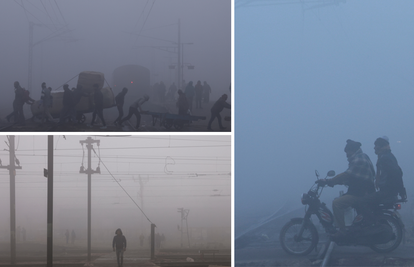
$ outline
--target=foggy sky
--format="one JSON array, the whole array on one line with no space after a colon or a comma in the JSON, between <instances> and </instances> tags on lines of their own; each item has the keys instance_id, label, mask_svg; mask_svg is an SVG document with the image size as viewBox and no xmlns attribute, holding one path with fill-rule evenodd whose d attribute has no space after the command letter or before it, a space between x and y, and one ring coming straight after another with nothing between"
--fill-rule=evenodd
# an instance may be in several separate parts
<instances>
[{"instance_id":1,"label":"foggy sky","mask_svg":"<svg viewBox=\"0 0 414 267\"><path fill-rule=\"evenodd\" d=\"M0 1L0 31L2 38L0 43L2 90L9 93L2 100L8 105L13 98L13 82L17 80L23 87L28 88L29 21L35 23L33 39L35 43L41 41L33 48L33 87L31 95L35 100L40 98L40 84L44 81L54 90L82 71L96 71L103 72L108 83L112 86L112 74L114 69L122 65L135 64L147 67L151 72L151 85L162 80L169 86L175 79L177 71L168 69L169 64L177 64L177 54L165 52L159 49L171 49L176 45L178 33L178 19L181 19L181 43L194 43L184 45L184 65L195 65L195 70L184 69L184 78L187 82L200 80L209 82L215 95L228 90L231 76L231 16L230 1L216 0L124 0L120 1L110 0L61 0L51 1L19 0L19 1ZM52 35L58 29L65 29L69 31L58 37L42 41ZM69 83L70 87L75 86L77 78Z\"/></svg>"},{"instance_id":2,"label":"foggy sky","mask_svg":"<svg viewBox=\"0 0 414 267\"><path fill-rule=\"evenodd\" d=\"M347 138L362 142L362 150L369 155L375 165L376 159L373 143L377 137L387 135L390 139L391 148L404 172L404 181L410 199L413 195L412 149L414 145L413 136L414 60L414 37L412 31L414 20L411 11L414 7L414 1L368 0L349 0L337 4L318 7L333 1L302 1L306 4L281 4L289 1L236 1L235 20L235 85L236 89L235 154L235 202L236 224L246 219L270 214L286 202L300 206L300 195L308 190L315 180L314 169L318 170L323 176L332 169L339 173L347 169L347 160L343 151ZM323 197L329 207L340 189L346 191L344 186L325 189Z\"/></svg>"},{"instance_id":3,"label":"foggy sky","mask_svg":"<svg viewBox=\"0 0 414 267\"><path fill-rule=\"evenodd\" d=\"M189 209L188 223L190 227L204 227L208 228L221 227L231 229L231 153L230 136L141 136L112 137L94 136L93 140L100 140L100 146L94 145L95 152L92 151L92 167L93 171L100 165L101 173L92 175L92 226L95 233L104 227L114 230L119 227L132 229L146 233L150 232L150 222L157 226L156 231L170 235L177 233L177 226L182 221L177 208ZM78 172L82 164L87 169L87 148L78 142L88 136L74 135L64 136L54 135L54 229L86 229L87 191L87 174ZM33 230L46 231L46 220L47 180L43 175L43 168L47 168L47 136L33 136L16 136L16 157L23 169L16 171L16 226L24 227L33 234ZM1 169L0 208L5 216L0 217L1 240L9 241L10 188L8 169ZM0 136L1 146L0 158L3 166L9 166L7 136ZM145 217L120 186L121 185L144 212ZM70 212L74 218L70 220L63 220Z\"/></svg>"}]
</instances>

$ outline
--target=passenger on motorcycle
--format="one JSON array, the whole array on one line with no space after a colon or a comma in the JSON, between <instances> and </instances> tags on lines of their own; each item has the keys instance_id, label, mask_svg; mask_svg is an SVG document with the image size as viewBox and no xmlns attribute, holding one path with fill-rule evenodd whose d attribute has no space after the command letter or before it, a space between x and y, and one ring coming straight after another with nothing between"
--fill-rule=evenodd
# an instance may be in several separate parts
<instances>
[{"instance_id":1,"label":"passenger on motorcycle","mask_svg":"<svg viewBox=\"0 0 414 267\"><path fill-rule=\"evenodd\" d=\"M403 173L395 157L391 152L389 141L388 137L384 136L376 139L374 143L374 150L378 157L377 164L376 162L377 171L375 179L375 185L378 191L372 193L365 197L364 198L365 202L371 204L375 204L380 203L386 201L397 201L398 193L403 201L407 198L405 189L403 183L402 177Z\"/></svg>"},{"instance_id":2,"label":"passenger on motorcycle","mask_svg":"<svg viewBox=\"0 0 414 267\"><path fill-rule=\"evenodd\" d=\"M339 184L348 186L348 190L346 194L334 199L332 206L336 226L340 229L334 236L342 236L346 234L345 219L345 211L347 208L359 205L364 201L363 197L371 193L375 192L374 182L375 172L373 165L370 159L361 149L361 143L348 139L344 150L346 154L349 163L346 171L330 179L323 179L316 181L321 185L328 185L332 187Z\"/></svg>"}]
</instances>

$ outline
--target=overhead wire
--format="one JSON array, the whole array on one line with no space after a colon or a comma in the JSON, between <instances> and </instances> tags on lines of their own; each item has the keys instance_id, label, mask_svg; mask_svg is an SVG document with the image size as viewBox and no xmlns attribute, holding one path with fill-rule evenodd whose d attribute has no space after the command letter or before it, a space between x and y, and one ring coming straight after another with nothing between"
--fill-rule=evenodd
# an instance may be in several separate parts
<instances>
[{"instance_id":1,"label":"overhead wire","mask_svg":"<svg viewBox=\"0 0 414 267\"><path fill-rule=\"evenodd\" d=\"M153 7L156 1L157 0L153 0L153 1L147 16L146 17L142 26L140 30L137 35L136 40L137 40L141 33L145 25L148 18L151 13Z\"/></svg>"},{"instance_id":2,"label":"overhead wire","mask_svg":"<svg viewBox=\"0 0 414 267\"><path fill-rule=\"evenodd\" d=\"M55 3L58 9L59 13L60 13L65 24L68 25L68 24L63 15L63 13L62 13L60 8L57 2L55 1L57 0L54 0Z\"/></svg>"},{"instance_id":3,"label":"overhead wire","mask_svg":"<svg viewBox=\"0 0 414 267\"><path fill-rule=\"evenodd\" d=\"M51 22L55 28L55 29L57 28L54 22L54 21L50 15L46 7L43 2L43 0L40 0L40 2L45 10L47 15L51 21Z\"/></svg>"},{"instance_id":4,"label":"overhead wire","mask_svg":"<svg viewBox=\"0 0 414 267\"><path fill-rule=\"evenodd\" d=\"M102 164L108 172L113 179L126 194L138 208L148 221L152 224L153 224L152 222L141 208L130 195L125 189L112 174L110 170L109 170L104 162L99 158L100 162L102 162ZM95 155L99 157L96 152L95 149L92 148L93 151Z\"/></svg>"}]
</instances>

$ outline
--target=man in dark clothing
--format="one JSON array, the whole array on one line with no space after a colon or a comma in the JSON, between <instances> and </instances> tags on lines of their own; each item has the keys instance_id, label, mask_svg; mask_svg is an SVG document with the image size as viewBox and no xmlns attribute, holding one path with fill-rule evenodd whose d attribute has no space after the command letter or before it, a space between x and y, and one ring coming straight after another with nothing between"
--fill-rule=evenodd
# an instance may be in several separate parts
<instances>
[{"instance_id":1,"label":"man in dark clothing","mask_svg":"<svg viewBox=\"0 0 414 267\"><path fill-rule=\"evenodd\" d=\"M346 154L349 163L348 168L345 172L341 173L330 179L324 179L318 180L318 184L326 184L332 187L339 184L348 186L348 190L346 194L342 195L341 197L335 198L332 205L335 222L339 229L337 236L344 235L346 231L345 224L345 211L347 208L359 205L363 202L363 197L375 191L374 183L375 171L372 163L368 156L364 153L362 151L360 147L362 143L348 139L344 150Z\"/></svg>"},{"instance_id":2,"label":"man in dark clothing","mask_svg":"<svg viewBox=\"0 0 414 267\"><path fill-rule=\"evenodd\" d=\"M76 106L80 101L82 98L83 97L88 97L92 94L84 92L83 89L82 85L78 84L76 88L73 91L74 106L76 107Z\"/></svg>"},{"instance_id":3,"label":"man in dark clothing","mask_svg":"<svg viewBox=\"0 0 414 267\"><path fill-rule=\"evenodd\" d=\"M126 239L122 232L120 228L118 228L115 233L116 234L113 239L112 245L113 249L113 251L117 251L116 252L118 267L122 267L123 265L123 254L125 250L126 252L127 243Z\"/></svg>"},{"instance_id":4,"label":"man in dark clothing","mask_svg":"<svg viewBox=\"0 0 414 267\"><path fill-rule=\"evenodd\" d=\"M202 102L206 103L209 103L210 100L211 88L207 82L205 81L204 80L203 91L203 95L204 101Z\"/></svg>"},{"instance_id":5,"label":"man in dark clothing","mask_svg":"<svg viewBox=\"0 0 414 267\"><path fill-rule=\"evenodd\" d=\"M227 98L227 94L223 94L215 103L211 109L211 118L208 124L207 130L212 130L211 125L215 118L217 117L220 129L223 130L226 128L222 126L220 112L225 108L231 109L231 105L226 102Z\"/></svg>"},{"instance_id":6,"label":"man in dark clothing","mask_svg":"<svg viewBox=\"0 0 414 267\"><path fill-rule=\"evenodd\" d=\"M53 102L52 101L53 98L51 94L51 90L50 86L48 89L45 82L43 82L41 86L42 87L41 96L41 102L43 113L42 123L44 120L53 122L53 118L51 115L49 110L52 106Z\"/></svg>"},{"instance_id":7,"label":"man in dark clothing","mask_svg":"<svg viewBox=\"0 0 414 267\"><path fill-rule=\"evenodd\" d=\"M376 139L374 143L374 150L378 157L377 164L376 162L377 171L375 179L375 185L378 191L370 194L364 198L369 204L378 203L385 199L397 199L398 193L403 200L407 198L405 189L403 183L402 177L403 173L395 157L391 152L389 141L388 137L384 136Z\"/></svg>"},{"instance_id":8,"label":"man in dark clothing","mask_svg":"<svg viewBox=\"0 0 414 267\"><path fill-rule=\"evenodd\" d=\"M181 115L186 115L188 111L189 107L188 101L186 96L183 92L182 90L178 90L178 94L179 96L176 105L178 109L178 114Z\"/></svg>"},{"instance_id":9,"label":"man in dark clothing","mask_svg":"<svg viewBox=\"0 0 414 267\"><path fill-rule=\"evenodd\" d=\"M201 83L201 81L198 81L195 87L195 96L196 108L198 108L202 109L201 103L202 101L203 91L203 87Z\"/></svg>"},{"instance_id":10,"label":"man in dark clothing","mask_svg":"<svg viewBox=\"0 0 414 267\"><path fill-rule=\"evenodd\" d=\"M95 122L96 116L97 114L100 119L101 119L103 125L101 128L101 129L105 129L107 128L106 125L103 115L103 95L100 88L98 84L95 84L93 85L94 89L94 109L91 124L92 127Z\"/></svg>"},{"instance_id":11,"label":"man in dark clothing","mask_svg":"<svg viewBox=\"0 0 414 267\"><path fill-rule=\"evenodd\" d=\"M189 106L189 108L192 112L192 106L195 93L195 89L192 81L190 81L185 88L185 92L184 92L187 98Z\"/></svg>"},{"instance_id":12,"label":"man in dark clothing","mask_svg":"<svg viewBox=\"0 0 414 267\"><path fill-rule=\"evenodd\" d=\"M119 114L119 115L114 122L115 125L118 124L120 125L121 120L124 114L123 110L124 100L125 96L128 91L129 90L125 87L124 87L121 92L116 95L115 99L117 107Z\"/></svg>"},{"instance_id":13,"label":"man in dark clothing","mask_svg":"<svg viewBox=\"0 0 414 267\"><path fill-rule=\"evenodd\" d=\"M174 82L173 82L169 88L167 95L168 96L167 99L170 100L175 100L175 97L174 97L177 90L177 88Z\"/></svg>"},{"instance_id":14,"label":"man in dark clothing","mask_svg":"<svg viewBox=\"0 0 414 267\"><path fill-rule=\"evenodd\" d=\"M73 98L73 92L69 89L69 85L67 84L66 84L62 86L64 90L62 103L63 107L62 107L60 119L60 123L65 123L67 119L74 121L75 119L71 111L73 107L74 103Z\"/></svg>"},{"instance_id":15,"label":"man in dark clothing","mask_svg":"<svg viewBox=\"0 0 414 267\"><path fill-rule=\"evenodd\" d=\"M133 116L131 115L135 115L137 119L136 126L137 131L140 125L141 117L140 111L141 112L143 112L141 105L142 105L149 100L149 96L148 95L144 95L144 97L139 99L130 105L129 110L129 112L127 116L121 120L120 125L127 120L128 120Z\"/></svg>"},{"instance_id":16,"label":"man in dark clothing","mask_svg":"<svg viewBox=\"0 0 414 267\"><path fill-rule=\"evenodd\" d=\"M69 230L67 229L65 233L66 240L66 244L69 244Z\"/></svg>"},{"instance_id":17,"label":"man in dark clothing","mask_svg":"<svg viewBox=\"0 0 414 267\"><path fill-rule=\"evenodd\" d=\"M73 88L73 104L70 109L71 116L75 118L76 120L78 113L77 115L76 107L83 97L90 97L91 94L89 93L84 92L83 89L82 85L78 84L76 88ZM80 113L79 115L81 115Z\"/></svg>"},{"instance_id":18,"label":"man in dark clothing","mask_svg":"<svg viewBox=\"0 0 414 267\"><path fill-rule=\"evenodd\" d=\"M24 123L25 117L24 119L23 106L25 102L24 91L24 90L20 85L18 81L16 81L15 83L14 81L15 98L13 102L13 112L9 114L6 118L9 123L12 116L14 116L14 122L17 123Z\"/></svg>"}]
</instances>

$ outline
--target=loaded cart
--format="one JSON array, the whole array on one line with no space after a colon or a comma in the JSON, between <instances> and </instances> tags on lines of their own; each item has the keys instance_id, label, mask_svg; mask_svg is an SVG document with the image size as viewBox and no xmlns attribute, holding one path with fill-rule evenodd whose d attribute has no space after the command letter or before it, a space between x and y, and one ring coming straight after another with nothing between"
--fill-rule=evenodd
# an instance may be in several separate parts
<instances>
[{"instance_id":1,"label":"loaded cart","mask_svg":"<svg viewBox=\"0 0 414 267\"><path fill-rule=\"evenodd\" d=\"M94 108L93 95L93 85L97 83L103 94L103 106L105 109L115 106L115 102L114 95L110 87L104 87L105 78L103 73L99 72L91 71L84 71L79 74L71 79L78 77L77 86L81 86L83 95L85 96L81 98L79 102L75 107L76 113L76 118L79 123L83 123L86 119L85 114L93 112ZM63 107L63 90L55 90L51 92L53 100L53 104L49 111L53 118L59 118L61 111ZM41 104L41 100L37 100L31 107L33 118L37 118L41 119L43 116L43 109Z\"/></svg>"},{"instance_id":2,"label":"loaded cart","mask_svg":"<svg viewBox=\"0 0 414 267\"><path fill-rule=\"evenodd\" d=\"M170 129L173 125L176 130L181 130L184 126L185 124L189 125L192 121L204 120L207 118L204 116L194 116L189 114L183 115L174 114L168 113L164 113L147 111L142 113L143 114L151 115L152 117L152 124L154 127L159 119L160 125L160 126L164 126L166 129Z\"/></svg>"}]
</instances>

